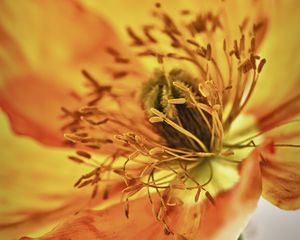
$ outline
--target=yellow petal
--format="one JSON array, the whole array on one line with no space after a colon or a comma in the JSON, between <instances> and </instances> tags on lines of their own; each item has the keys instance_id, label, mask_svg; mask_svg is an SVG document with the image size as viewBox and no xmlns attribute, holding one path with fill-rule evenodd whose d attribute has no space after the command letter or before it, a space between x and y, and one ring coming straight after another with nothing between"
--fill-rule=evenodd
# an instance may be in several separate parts
<instances>
[{"instance_id":1,"label":"yellow petal","mask_svg":"<svg viewBox=\"0 0 300 240\"><path fill-rule=\"evenodd\" d=\"M300 36L300 29L296 27L300 21L299 10L299 1L294 0L290 1L277 1L270 4L270 1L266 1L269 11L267 12L269 16L268 30L263 43L259 50L259 55L260 55L268 60L260 76L253 95L248 105L249 110L258 116L260 116L267 112L269 112L284 102L289 100L299 94L300 74L300 58L298 53L300 50L299 40Z\"/></svg>"},{"instance_id":2,"label":"yellow petal","mask_svg":"<svg viewBox=\"0 0 300 240\"><path fill-rule=\"evenodd\" d=\"M202 203L190 205L183 205L179 207L169 209L166 221L169 225L171 231L173 231L178 239L194 239L213 240L236 239L245 226L249 217L256 207L256 204L261 192L261 179L259 165L259 150L257 150L247 159L243 163L241 167L241 181L231 189L218 195L215 199L215 206L208 201ZM119 204L101 211L83 211L76 215L71 216L67 221L49 233L39 239L61 239L62 237L76 240L91 239L132 239L137 238L146 239L173 239L173 234L166 235L163 230L163 225L155 220L148 198L144 197L130 202L129 207L129 220L125 216L123 203Z\"/></svg>"},{"instance_id":3,"label":"yellow petal","mask_svg":"<svg viewBox=\"0 0 300 240\"><path fill-rule=\"evenodd\" d=\"M29 233L55 222L59 219L89 205L91 205L102 200L101 193L95 201L91 201L91 188L84 189L75 189L73 186L80 176L88 171L87 167L70 162L67 157L71 150L65 150L54 148L46 148L28 138L18 136L13 134L9 129L8 121L2 112L0 118L1 133L0 137L1 151L0 196L0 235L6 239L20 237L20 234ZM111 191L114 192L114 187Z\"/></svg>"}]
</instances>

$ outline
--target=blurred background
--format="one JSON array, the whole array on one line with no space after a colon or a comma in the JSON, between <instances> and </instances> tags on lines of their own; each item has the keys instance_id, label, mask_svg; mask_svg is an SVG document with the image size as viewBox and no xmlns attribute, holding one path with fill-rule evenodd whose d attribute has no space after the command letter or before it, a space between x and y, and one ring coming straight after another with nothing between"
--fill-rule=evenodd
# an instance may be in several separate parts
<instances>
[{"instance_id":1,"label":"blurred background","mask_svg":"<svg viewBox=\"0 0 300 240\"><path fill-rule=\"evenodd\" d=\"M285 211L277 208L271 205L270 203L263 199L261 199L259 203L257 211L254 214L245 232L245 240L300 240L300 211Z\"/></svg>"}]
</instances>

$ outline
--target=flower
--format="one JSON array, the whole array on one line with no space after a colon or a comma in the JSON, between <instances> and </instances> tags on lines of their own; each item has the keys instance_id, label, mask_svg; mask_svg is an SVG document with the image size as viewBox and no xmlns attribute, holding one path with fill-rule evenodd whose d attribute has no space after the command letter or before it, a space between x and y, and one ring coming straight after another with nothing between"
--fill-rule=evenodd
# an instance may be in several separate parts
<instances>
[{"instance_id":1,"label":"flower","mask_svg":"<svg viewBox=\"0 0 300 240\"><path fill-rule=\"evenodd\" d=\"M299 161L292 158L299 153L299 134L297 118L300 108L300 97L297 92L299 59L292 54L297 48L297 31L292 27L297 18L294 4L281 3L280 7L291 15L289 21L274 12L267 14L261 4L249 1L249 7L260 10L245 14L248 8L232 1L202 7L199 15L197 8L187 10L175 5L156 4L154 18L147 19L142 11L133 15L123 14L106 16L118 10L109 3L102 3L101 9L75 1L61 1L55 4L50 1L21 3L17 6L7 1L2 1L1 41L4 48L0 65L3 70L0 103L9 118L15 132L29 136L53 148L41 146L26 138L18 138L6 130L2 140L7 147L4 156L13 163L4 162L7 175L3 175L6 190L10 184L16 188L5 193L4 201L10 204L1 227L6 233L32 231L36 226L52 222L78 211L62 225L48 234L42 239L59 239L63 237L75 239L127 239L141 235L145 239L165 239L174 237L178 239L236 239L254 210L261 191L266 198L279 207L287 209L299 209ZM101 15L94 14L98 10L119 29L125 18L145 25L141 33L132 27L126 28L132 45L129 51ZM64 116L71 119L63 128L66 138L77 144L76 157L62 141L58 130L64 120L56 120L58 108L63 105ZM75 191L69 187L75 176L89 167L94 168L75 183L77 187L92 185L92 200L88 191ZM88 81L89 91L87 96L83 93L78 74L79 69L83 69L83 75ZM71 160L81 163L80 167L56 160L67 154ZM271 55L279 46L283 49L288 61ZM98 203L102 210L81 210L88 200L91 207ZM273 86L281 86L276 99L269 100ZM12 196L35 202L10 203ZM260 47L268 61L266 68L262 71L265 60L257 55ZM239 9L233 23L227 14L235 9ZM185 29L189 32L184 34L178 23L185 20ZM116 204L122 192L124 202ZM147 60L137 60L133 55L139 55ZM72 98L66 97L71 88ZM288 76L286 84L281 81ZM278 76L273 73L278 69Z\"/></svg>"}]
</instances>

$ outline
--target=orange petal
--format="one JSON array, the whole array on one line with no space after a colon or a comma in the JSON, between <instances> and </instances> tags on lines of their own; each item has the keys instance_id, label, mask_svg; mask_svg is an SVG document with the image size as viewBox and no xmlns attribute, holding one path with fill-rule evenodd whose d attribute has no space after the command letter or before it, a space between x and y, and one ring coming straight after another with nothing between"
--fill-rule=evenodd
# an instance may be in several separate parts
<instances>
[{"instance_id":1,"label":"orange petal","mask_svg":"<svg viewBox=\"0 0 300 240\"><path fill-rule=\"evenodd\" d=\"M40 145L28 138L18 137L11 132L6 118L1 112L0 119L1 133L0 137L1 153L0 194L0 235L6 239L15 239L26 232L29 233L55 222L62 217L78 211L78 209L98 203L102 200L101 194L93 201L91 201L91 195L92 189L76 189L72 186L82 174L87 172L88 168L73 163L67 160L67 155L71 153L69 151L53 148L47 148ZM121 188L116 181L116 185L112 187L110 192L111 196Z\"/></svg>"},{"instance_id":2,"label":"orange petal","mask_svg":"<svg viewBox=\"0 0 300 240\"><path fill-rule=\"evenodd\" d=\"M263 181L263 196L272 203L281 208L288 210L300 209L300 163L299 159L300 153L300 137L299 122L292 122L272 131L268 135L274 142L274 152L272 155L268 154L264 154L264 160L261 165Z\"/></svg>"},{"instance_id":3,"label":"orange petal","mask_svg":"<svg viewBox=\"0 0 300 240\"><path fill-rule=\"evenodd\" d=\"M243 163L240 170L241 180L235 187L228 191L220 194L215 199L215 207L208 201L199 204L185 205L169 210L170 228L181 234L175 234L178 239L194 239L212 240L223 239L236 240L239 235L245 226L251 214L256 209L256 204L261 192L261 181L259 165L259 150L257 150L247 159ZM119 204L104 210L98 211L84 211L71 217L63 224L56 228L51 232L43 237L37 239L45 240L67 238L76 240L91 239L130 239L139 238L147 240L154 239L173 239L172 234L165 235L162 224L156 221L152 213L150 204L147 197L129 202L129 220L125 217L123 204ZM30 238L23 238L24 240Z\"/></svg>"},{"instance_id":4,"label":"orange petal","mask_svg":"<svg viewBox=\"0 0 300 240\"><path fill-rule=\"evenodd\" d=\"M111 71L106 68L114 66L112 57L104 50L109 45L123 49L115 34L107 22L100 17L88 12L73 1L62 0L55 3L51 0L39 1L27 1L17 4L8 1L1 1L0 7L1 11L0 32L1 51L0 66L1 70L0 91L0 105L8 114L14 130L18 133L31 136L46 144L58 145L63 136L59 130L63 124L59 118L61 106L71 107L78 103L75 98L70 97L70 91L82 93L84 80L80 72L83 69L91 70L97 78L112 81L104 72Z\"/></svg>"},{"instance_id":5,"label":"orange petal","mask_svg":"<svg viewBox=\"0 0 300 240\"><path fill-rule=\"evenodd\" d=\"M296 116L300 113L300 94L299 94L294 97L289 99L288 99L278 106L271 111L270 112L264 111L262 111L255 113L257 120L257 127L262 131L266 131L270 130L283 123L286 122Z\"/></svg>"},{"instance_id":6,"label":"orange petal","mask_svg":"<svg viewBox=\"0 0 300 240\"><path fill-rule=\"evenodd\" d=\"M83 211L78 214L72 216L64 223L45 236L38 239L61 239L62 237L77 240L92 239L134 239L134 237L143 237L140 239L161 239L156 237L157 233L153 232L153 238L149 238L148 229L156 229L161 233L163 230L159 223L154 221L154 218L149 207L149 201L145 198L141 198L141 199L131 202L130 207L129 219L126 218L124 212L124 207L123 203L119 204L107 209L99 211Z\"/></svg>"}]
</instances>

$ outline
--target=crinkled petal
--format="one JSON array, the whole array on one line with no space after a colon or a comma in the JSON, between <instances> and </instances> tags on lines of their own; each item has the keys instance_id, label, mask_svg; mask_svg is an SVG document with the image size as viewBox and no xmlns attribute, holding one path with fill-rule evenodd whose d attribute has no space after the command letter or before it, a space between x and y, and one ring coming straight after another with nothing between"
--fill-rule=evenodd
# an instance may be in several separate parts
<instances>
[{"instance_id":1,"label":"crinkled petal","mask_svg":"<svg viewBox=\"0 0 300 240\"><path fill-rule=\"evenodd\" d=\"M295 148L287 151L283 149L278 149L275 157L265 156L265 160L262 166L263 186L263 196L272 203L277 206L284 209L289 210L295 210L300 208L300 161L299 163L300 150Z\"/></svg>"},{"instance_id":2,"label":"crinkled petal","mask_svg":"<svg viewBox=\"0 0 300 240\"><path fill-rule=\"evenodd\" d=\"M75 212L84 207L99 203L102 199L100 190L98 197L91 201L92 188L82 189L76 189L72 187L81 174L86 173L89 169L69 161L66 157L72 152L55 148L47 148L40 145L28 138L22 137L18 137L11 132L6 118L2 112L0 121L1 131L0 141L1 147L0 200L0 236L4 239L9 239L18 237L26 232L29 233L55 222L65 216ZM110 190L111 195L119 191L122 185L118 185L118 181Z\"/></svg>"},{"instance_id":3,"label":"crinkled petal","mask_svg":"<svg viewBox=\"0 0 300 240\"><path fill-rule=\"evenodd\" d=\"M80 94L85 90L84 85L85 81L80 71L84 69L91 71L97 79L111 81L112 71L123 70L115 66L113 59L105 50L107 46L118 46L119 49L123 50L122 44L118 41L118 38L108 23L102 18L87 11L74 1L65 0L59 1L43 0L45 1L23 1L16 4L10 1L1 1L0 8L0 40L1 44L0 65L1 70L0 95L0 105L3 110L8 113L13 129L18 133L31 136L46 144L58 145L63 136L58 129L63 125L59 117L61 113L60 106L75 107L79 98L70 96L70 92ZM132 68L133 62L127 69ZM136 75L140 68L136 68ZM128 88L133 86L127 84Z\"/></svg>"},{"instance_id":4,"label":"crinkled petal","mask_svg":"<svg viewBox=\"0 0 300 240\"><path fill-rule=\"evenodd\" d=\"M291 122L272 131L267 134L268 137L274 141L274 152L272 155L268 154L263 154L264 160L261 165L263 181L263 196L273 204L281 208L288 210L300 209L300 160L299 162L300 154L300 139L299 120L294 122Z\"/></svg>"},{"instance_id":5,"label":"crinkled petal","mask_svg":"<svg viewBox=\"0 0 300 240\"><path fill-rule=\"evenodd\" d=\"M299 45L298 40L300 36L300 30L294 27L299 21L299 15L297 9L299 9L299 1L279 1L270 6L271 19L265 41L260 50L260 54L267 59L267 63L264 68L251 100L248 105L251 113L256 117L256 126L260 131L265 133L262 137L273 139L274 145L279 144L289 145L294 144L299 145L299 123L292 120L299 118L300 108L300 97L299 93L300 75L300 57L294 52L299 52ZM261 165L263 181L263 196L272 203L277 206L287 210L298 209L300 206L300 180L299 147L284 146L286 147L275 147L272 155L263 153L264 159Z\"/></svg>"},{"instance_id":6,"label":"crinkled petal","mask_svg":"<svg viewBox=\"0 0 300 240\"><path fill-rule=\"evenodd\" d=\"M208 200L198 204L184 205L173 209L169 209L170 229L175 232L176 239L185 239L222 240L220 239L236 240L242 230L245 226L252 212L254 211L261 192L261 180L259 164L259 154L258 150L242 163L240 171L241 177L241 181L230 190L222 193L215 197L215 207ZM173 239L172 234L166 235L163 230L163 225L155 220L147 196L130 202L129 207L129 219L126 218L124 212L124 205L122 203L100 211L83 211L78 214L71 217L61 225L54 229L53 231L38 239L48 240L61 239L63 238L75 240L91 239L124 239L128 240L138 238L146 240L149 239ZM23 238L24 240L30 238Z\"/></svg>"},{"instance_id":7,"label":"crinkled petal","mask_svg":"<svg viewBox=\"0 0 300 240\"><path fill-rule=\"evenodd\" d=\"M271 138L275 144L284 144L289 145L294 144L299 145L299 124L295 122L296 128L289 124L285 124L289 121L292 122L300 112L300 97L299 93L300 75L300 57L294 52L299 52L299 45L298 40L300 36L300 30L294 27L299 21L299 15L297 9L299 9L299 1L279 1L270 6L271 19L266 39L261 49L260 54L267 59L267 63L261 75L253 96L248 106L250 111L256 118L256 126L261 132L265 132L264 137ZM284 146L286 147L275 147L273 155L264 154L265 161L262 162L263 192L264 197L277 206L284 209L298 209L300 206L300 190L299 161L299 147Z\"/></svg>"}]
</instances>

